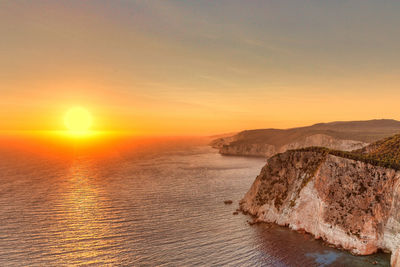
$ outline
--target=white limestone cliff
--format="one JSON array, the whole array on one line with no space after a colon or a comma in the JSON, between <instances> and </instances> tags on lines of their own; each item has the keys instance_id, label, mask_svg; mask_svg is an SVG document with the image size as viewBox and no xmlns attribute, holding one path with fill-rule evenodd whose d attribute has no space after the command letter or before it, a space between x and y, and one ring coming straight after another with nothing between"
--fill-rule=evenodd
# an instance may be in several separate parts
<instances>
[{"instance_id":1,"label":"white limestone cliff","mask_svg":"<svg viewBox=\"0 0 400 267\"><path fill-rule=\"evenodd\" d=\"M364 255L375 253L379 249L392 253L392 266L400 266L400 172L392 169L375 166L366 163L319 152L288 151L270 158L239 205L243 211L254 215L256 221L275 223L289 227L295 230L303 230L336 246L350 251L355 254Z\"/></svg>"},{"instance_id":2,"label":"white limestone cliff","mask_svg":"<svg viewBox=\"0 0 400 267\"><path fill-rule=\"evenodd\" d=\"M225 142L220 141L218 146L220 154L229 155L252 156L264 157L268 158L278 153L282 153L288 150L301 148L313 146L318 146L345 151L349 151L359 149L364 147L369 144L359 141L338 139L328 135L320 134L314 134L288 144L286 144L280 147L264 143L257 143L237 142L233 139L229 140L225 140Z\"/></svg>"}]
</instances>

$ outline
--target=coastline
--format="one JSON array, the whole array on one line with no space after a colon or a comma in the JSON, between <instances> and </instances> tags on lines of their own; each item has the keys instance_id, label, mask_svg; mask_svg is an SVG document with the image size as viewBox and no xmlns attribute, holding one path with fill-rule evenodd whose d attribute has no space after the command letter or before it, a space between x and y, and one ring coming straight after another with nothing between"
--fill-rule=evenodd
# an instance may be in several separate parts
<instances>
[{"instance_id":1,"label":"coastline","mask_svg":"<svg viewBox=\"0 0 400 267\"><path fill-rule=\"evenodd\" d=\"M240 210L253 216L253 220L250 224L265 222L288 227L296 231L310 233L316 239L321 239L335 247L349 251L356 255L370 255L380 250L393 253L392 261L394 261L396 253L400 244L397 235L398 230L396 225L399 224L397 216L397 202L400 192L400 172L330 155L329 156L312 152L290 151L270 158L257 177L250 189L240 202ZM358 173L364 173L366 181L372 181L377 174L379 178L376 183L365 189L361 188L356 190L363 190L363 193L357 194L341 189L340 181L345 181L349 172L356 174L353 186L358 186ZM378 203L372 205L372 214L367 203L374 203L370 199L375 198L374 188L387 188L380 195ZM341 194L353 194L351 202L343 202ZM341 176L333 180L329 179L333 173ZM390 191L393 186L393 200ZM342 169L342 174L338 174L338 169ZM383 222L384 228L379 227Z\"/></svg>"}]
</instances>

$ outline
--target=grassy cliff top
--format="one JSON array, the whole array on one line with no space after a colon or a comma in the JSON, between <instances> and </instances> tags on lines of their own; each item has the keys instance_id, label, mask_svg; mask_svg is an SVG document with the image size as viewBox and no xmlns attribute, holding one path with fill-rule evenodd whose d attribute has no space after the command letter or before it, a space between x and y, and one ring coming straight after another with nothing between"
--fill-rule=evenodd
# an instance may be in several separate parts
<instances>
[{"instance_id":1,"label":"grassy cliff top","mask_svg":"<svg viewBox=\"0 0 400 267\"><path fill-rule=\"evenodd\" d=\"M361 154L366 154L372 156L382 159L391 159L395 160L400 161L400 134L395 135L376 142L371 144L368 146L353 152Z\"/></svg>"},{"instance_id":2,"label":"grassy cliff top","mask_svg":"<svg viewBox=\"0 0 400 267\"><path fill-rule=\"evenodd\" d=\"M365 162L370 164L387 168L391 168L396 170L400 170L400 134L398 134L378 141L364 148L357 150L349 152L344 151L334 150L322 147L311 147L293 150L291 151L307 151L318 152L337 156L354 160Z\"/></svg>"}]
</instances>

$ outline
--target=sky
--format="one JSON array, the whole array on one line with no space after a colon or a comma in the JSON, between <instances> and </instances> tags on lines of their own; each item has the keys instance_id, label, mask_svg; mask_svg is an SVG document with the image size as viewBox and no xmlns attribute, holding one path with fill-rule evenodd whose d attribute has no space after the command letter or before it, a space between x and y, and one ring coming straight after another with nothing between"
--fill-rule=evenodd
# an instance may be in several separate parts
<instances>
[{"instance_id":1,"label":"sky","mask_svg":"<svg viewBox=\"0 0 400 267\"><path fill-rule=\"evenodd\" d=\"M332 121L388 118L400 120L400 52L400 1L351 0L321 1L314 0L238 1L234 0L206 1L80 1L46 1L0 0L0 130L64 130L63 116L71 107L80 106L88 110L94 118L93 129L126 131L146 135L207 135L259 128L287 128Z\"/></svg>"}]
</instances>

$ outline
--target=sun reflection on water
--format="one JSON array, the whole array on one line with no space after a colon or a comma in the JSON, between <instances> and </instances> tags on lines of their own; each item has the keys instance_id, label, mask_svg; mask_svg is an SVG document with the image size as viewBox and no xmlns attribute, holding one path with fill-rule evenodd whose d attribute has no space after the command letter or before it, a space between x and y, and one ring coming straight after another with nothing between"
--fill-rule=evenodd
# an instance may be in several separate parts
<instances>
[{"instance_id":1,"label":"sun reflection on water","mask_svg":"<svg viewBox=\"0 0 400 267\"><path fill-rule=\"evenodd\" d=\"M98 182L95 165L91 162L83 159L78 159L73 162L69 173L65 178L59 201L59 209L57 221L60 234L57 246L53 248L55 253L59 254L60 258L60 262L85 262L95 264L100 264L111 263L110 255L104 255L105 250L116 246L112 237L115 236L109 224L107 209L107 200L101 187Z\"/></svg>"}]
</instances>

